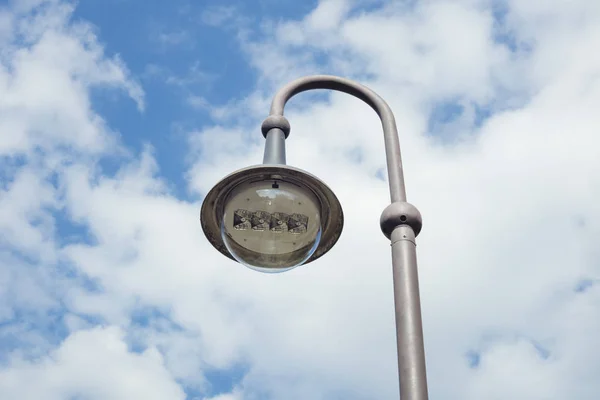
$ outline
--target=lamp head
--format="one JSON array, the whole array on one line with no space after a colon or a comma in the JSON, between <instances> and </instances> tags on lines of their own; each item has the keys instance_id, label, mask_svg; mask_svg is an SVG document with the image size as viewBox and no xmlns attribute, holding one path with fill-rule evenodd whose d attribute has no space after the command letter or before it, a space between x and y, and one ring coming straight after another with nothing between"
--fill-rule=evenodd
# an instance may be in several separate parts
<instances>
[{"instance_id":1,"label":"lamp head","mask_svg":"<svg viewBox=\"0 0 600 400\"><path fill-rule=\"evenodd\" d=\"M283 272L312 261L324 254L334 245L340 236L343 225L343 213L339 202L331 190L320 180L307 172L285 165L267 165L263 164L238 170L221 180L207 195L203 202L200 217L204 233L215 248L225 255L255 270L263 272Z\"/></svg>"}]
</instances>

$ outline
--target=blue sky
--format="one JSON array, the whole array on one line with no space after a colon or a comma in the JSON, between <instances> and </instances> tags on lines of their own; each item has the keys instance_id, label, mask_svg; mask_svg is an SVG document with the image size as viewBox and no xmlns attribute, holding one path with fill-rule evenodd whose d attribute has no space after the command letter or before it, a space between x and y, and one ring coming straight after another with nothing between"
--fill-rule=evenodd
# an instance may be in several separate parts
<instances>
[{"instance_id":1,"label":"blue sky","mask_svg":"<svg viewBox=\"0 0 600 400\"><path fill-rule=\"evenodd\" d=\"M177 156L185 150L185 137L179 132L190 127L201 127L211 122L205 110L193 110L185 101L186 96L199 95L212 104L225 104L230 98L242 97L253 88L255 73L249 68L235 36L235 27L229 30L203 23L203 15L208 7L214 7L216 14L221 6L224 14L229 7L225 4L202 4L186 1L170 2L150 1L142 4L134 1L89 1L79 5L73 17L94 24L102 34L101 39L107 51L119 54L133 74L143 83L147 101L147 112L141 114L136 112L135 105L125 99L108 99L100 94L96 99L96 107L122 132L136 131L137 134L123 135L124 143L140 152L147 141L152 143L161 166L161 173L174 183L182 184L181 177L185 170L184 160ZM262 14L265 7L254 3L249 9ZM246 14L256 21L260 15Z\"/></svg>"},{"instance_id":2,"label":"blue sky","mask_svg":"<svg viewBox=\"0 0 600 400\"><path fill-rule=\"evenodd\" d=\"M354 0L206 2L190 1L88 0L77 3L60 0L0 0L0 399L162 399L199 400L390 399L398 397L389 244L378 228L379 215L389 202L383 143L376 114L361 102L344 94L307 93L294 98L285 110L293 130L287 141L287 162L321 177L334 191L344 207L345 225L342 237L325 258L283 274L267 275L249 270L218 254L203 236L198 217L203 196L224 174L261 161L264 142L259 129L276 89L305 74L330 73L354 79L374 89L390 103L398 122L409 199L425 217L418 250L430 394L433 399L595 399L597 395L599 307L597 238L600 234L597 105L600 100L600 7L593 1L554 2L509 0L358 1Z\"/></svg>"}]
</instances>

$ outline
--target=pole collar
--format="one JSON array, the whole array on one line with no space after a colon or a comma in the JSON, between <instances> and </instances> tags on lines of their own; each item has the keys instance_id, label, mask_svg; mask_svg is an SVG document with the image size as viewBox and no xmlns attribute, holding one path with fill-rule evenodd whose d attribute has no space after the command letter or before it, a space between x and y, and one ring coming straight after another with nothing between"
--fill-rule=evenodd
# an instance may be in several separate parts
<instances>
[{"instance_id":1,"label":"pole collar","mask_svg":"<svg viewBox=\"0 0 600 400\"><path fill-rule=\"evenodd\" d=\"M283 131L286 139L289 135L291 128L289 121L282 115L269 115L263 122L261 127L262 135L266 138L268 132L272 129L277 128Z\"/></svg>"},{"instance_id":2,"label":"pole collar","mask_svg":"<svg viewBox=\"0 0 600 400\"><path fill-rule=\"evenodd\" d=\"M385 236L390 239L393 231L398 227L404 225L409 226L414 230L415 237L420 233L422 226L422 218L420 213L415 206L407 202L394 202L385 208L381 215L380 222L381 229Z\"/></svg>"}]
</instances>

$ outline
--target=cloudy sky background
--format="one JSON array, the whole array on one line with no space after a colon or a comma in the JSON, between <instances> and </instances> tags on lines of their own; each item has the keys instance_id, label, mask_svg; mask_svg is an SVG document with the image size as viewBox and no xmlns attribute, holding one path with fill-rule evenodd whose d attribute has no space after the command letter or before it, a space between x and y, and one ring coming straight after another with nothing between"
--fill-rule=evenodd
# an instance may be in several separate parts
<instances>
[{"instance_id":1,"label":"cloudy sky background","mask_svg":"<svg viewBox=\"0 0 600 400\"><path fill-rule=\"evenodd\" d=\"M291 101L286 113L293 127L288 142L288 162L323 178L340 198L347 218L340 242L321 260L283 274L269 275L253 272L221 256L203 237L198 218L202 197L225 174L262 160L263 139L259 129L274 93L283 83L306 74L327 73L355 79L379 92L393 107L399 126L409 201L418 206L425 221L418 248L430 395L431 399L598 399L600 369L600 135L600 2L593 0L423 0L419 1L339 0L163 1L121 0L1 0L0 5L0 399L88 400L123 399L223 400L304 399L395 399L398 395L389 243L378 229L379 215L388 203L383 141L376 115L365 104L344 94L304 93Z\"/></svg>"}]
</instances>

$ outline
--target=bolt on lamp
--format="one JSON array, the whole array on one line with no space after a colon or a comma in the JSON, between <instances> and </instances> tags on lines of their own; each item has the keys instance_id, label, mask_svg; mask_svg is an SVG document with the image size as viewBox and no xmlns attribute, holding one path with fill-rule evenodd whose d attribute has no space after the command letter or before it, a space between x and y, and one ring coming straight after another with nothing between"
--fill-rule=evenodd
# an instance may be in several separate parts
<instances>
[{"instance_id":1,"label":"bolt on lamp","mask_svg":"<svg viewBox=\"0 0 600 400\"><path fill-rule=\"evenodd\" d=\"M325 254L337 241L343 228L343 211L337 198L329 187L316 177L300 169L286 165L285 140L290 132L290 124L283 114L285 103L296 94L313 89L328 89L347 93L362 100L374 109L381 119L384 136L391 202L381 215L380 226L385 236L391 240L400 391L400 400L428 400L415 239L422 227L422 218L416 207L406 202L406 197L400 149L395 118L389 105L378 95L367 87L346 79L328 75L316 75L301 78L291 82L277 92L272 102L270 114L262 125L262 132L266 140L263 164L241 169L223 178L206 196L202 205L200 218L203 230L210 243L224 255L255 270L263 272L282 272L313 261Z\"/></svg>"}]
</instances>

